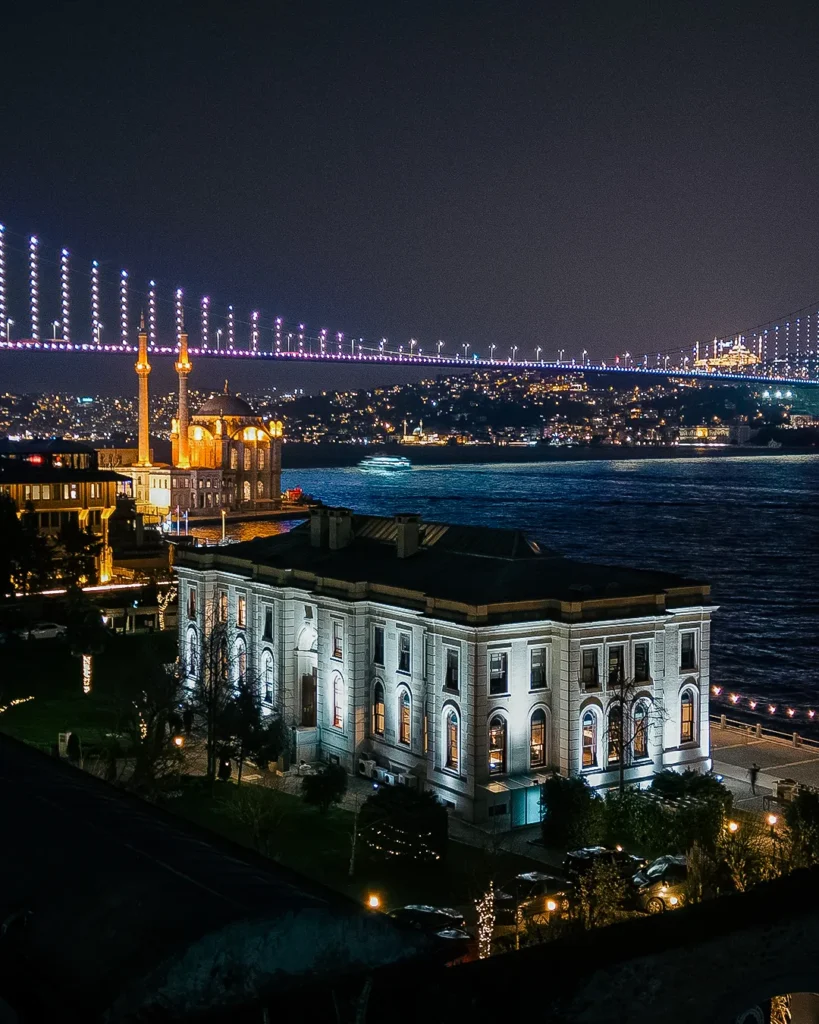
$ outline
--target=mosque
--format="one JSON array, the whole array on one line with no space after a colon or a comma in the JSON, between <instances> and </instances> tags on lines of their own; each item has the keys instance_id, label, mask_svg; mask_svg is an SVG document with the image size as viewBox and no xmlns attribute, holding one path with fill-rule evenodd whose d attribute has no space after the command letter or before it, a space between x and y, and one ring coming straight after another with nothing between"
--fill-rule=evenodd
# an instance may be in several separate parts
<instances>
[{"instance_id":1,"label":"mosque","mask_svg":"<svg viewBox=\"0 0 819 1024\"><path fill-rule=\"evenodd\" d=\"M129 452L131 459L120 459L120 471L132 478L137 509L148 518L161 518L168 515L205 514L210 510L253 511L278 508L281 501L281 449L283 426L280 421L264 422L243 399L229 394L226 380L224 393L210 398L191 416L189 412L187 379L193 368L188 355L188 338L183 325L179 338L179 352L175 367L179 382L178 414L172 421L172 465L152 462L149 435L149 387L148 334L142 317L139 330L138 358L135 367L139 382L138 423L138 448Z\"/></svg>"}]
</instances>

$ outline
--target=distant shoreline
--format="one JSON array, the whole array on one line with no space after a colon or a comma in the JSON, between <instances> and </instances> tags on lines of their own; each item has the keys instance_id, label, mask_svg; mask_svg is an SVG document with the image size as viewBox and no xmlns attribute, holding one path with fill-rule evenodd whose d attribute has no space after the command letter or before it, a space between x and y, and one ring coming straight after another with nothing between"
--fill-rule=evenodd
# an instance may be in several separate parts
<instances>
[{"instance_id":1,"label":"distant shoreline","mask_svg":"<svg viewBox=\"0 0 819 1024\"><path fill-rule=\"evenodd\" d=\"M630 447L612 446L598 447L578 446L554 447L550 446L518 447L482 445L478 446L417 446L407 445L375 446L352 444L321 444L285 443L282 447L282 465L285 470L312 468L341 468L355 466L368 454L383 453L406 455L414 465L473 465L493 463L524 464L547 462L617 461L640 459L681 459L746 457L751 456L819 455L819 447L788 447L776 448L745 446L708 446Z\"/></svg>"}]
</instances>

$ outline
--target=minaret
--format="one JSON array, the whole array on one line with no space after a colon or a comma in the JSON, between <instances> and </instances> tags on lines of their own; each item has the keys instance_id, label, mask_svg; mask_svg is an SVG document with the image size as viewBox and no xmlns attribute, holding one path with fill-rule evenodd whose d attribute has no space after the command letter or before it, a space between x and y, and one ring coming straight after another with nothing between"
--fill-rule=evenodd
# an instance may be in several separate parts
<instances>
[{"instance_id":1,"label":"minaret","mask_svg":"<svg viewBox=\"0 0 819 1024\"><path fill-rule=\"evenodd\" d=\"M138 360L135 367L139 380L138 411L138 457L136 465L142 467L150 466L150 452L149 429L150 416L149 405L149 386L148 379L151 369L148 360L148 335L145 327L144 314L141 314L138 341Z\"/></svg>"},{"instance_id":2,"label":"minaret","mask_svg":"<svg viewBox=\"0 0 819 1024\"><path fill-rule=\"evenodd\" d=\"M179 356L175 366L179 379L178 426L178 437L177 468L190 468L188 427L189 423L189 418L187 392L187 378L192 369L192 365L189 360L187 351L188 337L182 320L180 325L179 346Z\"/></svg>"}]
</instances>

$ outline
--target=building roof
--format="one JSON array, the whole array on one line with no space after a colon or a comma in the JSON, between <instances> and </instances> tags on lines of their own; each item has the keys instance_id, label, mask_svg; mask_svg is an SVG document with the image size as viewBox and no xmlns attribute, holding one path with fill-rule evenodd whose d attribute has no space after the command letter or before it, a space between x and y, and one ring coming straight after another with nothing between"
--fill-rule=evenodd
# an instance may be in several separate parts
<instances>
[{"instance_id":1,"label":"building roof","mask_svg":"<svg viewBox=\"0 0 819 1024\"><path fill-rule=\"evenodd\" d=\"M25 483L97 482L112 481L129 481L131 477L124 473L117 473L112 470L101 470L93 467L83 468L57 467L46 465L36 465L25 461L0 459L0 484Z\"/></svg>"},{"instance_id":2,"label":"building roof","mask_svg":"<svg viewBox=\"0 0 819 1024\"><path fill-rule=\"evenodd\" d=\"M373 600L412 607L441 618L478 623L549 619L583 621L663 614L670 607L710 605L710 586L671 573L599 564L566 558L537 544L520 531L433 523L421 524L419 550L409 557L399 558L396 549L397 522L389 518L353 515L351 543L338 549L312 545L309 522L285 534L260 538L223 548L187 549L179 553L178 564L205 569L218 568L262 581L348 596L352 600Z\"/></svg>"},{"instance_id":3,"label":"building roof","mask_svg":"<svg viewBox=\"0 0 819 1024\"><path fill-rule=\"evenodd\" d=\"M247 402L237 396L228 394L219 394L213 396L204 403L194 415L199 416L256 418L256 414Z\"/></svg>"},{"instance_id":4,"label":"building roof","mask_svg":"<svg viewBox=\"0 0 819 1024\"><path fill-rule=\"evenodd\" d=\"M13 440L6 437L0 439L0 458L18 455L22 457L31 454L79 454L93 454L93 448L86 444L57 437L20 440Z\"/></svg>"},{"instance_id":5,"label":"building roof","mask_svg":"<svg viewBox=\"0 0 819 1024\"><path fill-rule=\"evenodd\" d=\"M31 964L48 1008L80 1006L88 1020L178 1019L250 1003L261 994L320 985L333 978L398 962L425 950L423 940L307 878L181 820L61 761L0 734L0 815L3 821L3 863L7 884L0 888L0 923L26 919L11 944L2 944L0 983L12 967ZM47 964L48 984L43 986L43 964ZM51 1019L51 1011L29 1019Z\"/></svg>"}]
</instances>

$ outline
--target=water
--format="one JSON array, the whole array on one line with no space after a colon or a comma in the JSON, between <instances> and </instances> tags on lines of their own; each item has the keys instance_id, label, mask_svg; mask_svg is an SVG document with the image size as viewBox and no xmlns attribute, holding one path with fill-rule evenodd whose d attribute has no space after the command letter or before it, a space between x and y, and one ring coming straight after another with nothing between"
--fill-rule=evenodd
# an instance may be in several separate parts
<instances>
[{"instance_id":1,"label":"water","mask_svg":"<svg viewBox=\"0 0 819 1024\"><path fill-rule=\"evenodd\" d=\"M552 464L416 467L412 472L379 477L350 469L295 470L283 473L283 487L299 486L326 502L376 514L418 512L427 520L521 528L550 547L576 558L672 571L709 581L719 610L713 619L712 683L746 698L738 705L747 707L749 697L778 704L778 716L788 705L797 709L796 723L813 706L819 708L819 455L585 462ZM265 524L265 532L278 532L284 524ZM261 533L258 524L245 524L244 532Z\"/></svg>"}]
</instances>

